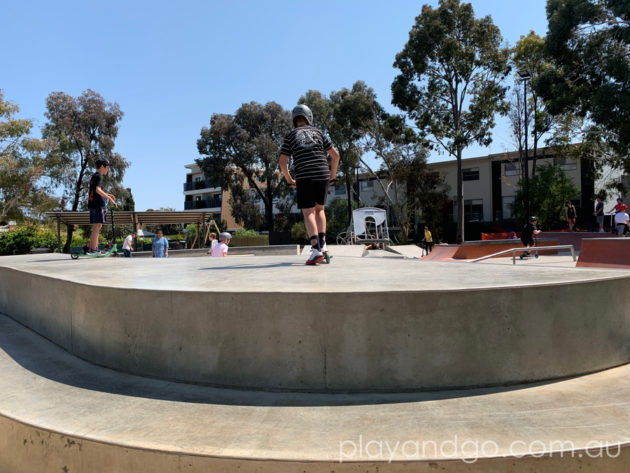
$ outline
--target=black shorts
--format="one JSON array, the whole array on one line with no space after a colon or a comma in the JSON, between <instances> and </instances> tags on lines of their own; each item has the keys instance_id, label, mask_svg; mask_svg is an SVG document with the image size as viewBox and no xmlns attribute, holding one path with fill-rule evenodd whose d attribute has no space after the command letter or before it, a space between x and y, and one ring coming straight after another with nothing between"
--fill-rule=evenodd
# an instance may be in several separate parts
<instances>
[{"instance_id":1,"label":"black shorts","mask_svg":"<svg viewBox=\"0 0 630 473\"><path fill-rule=\"evenodd\" d=\"M91 209L90 210L90 224L101 223L107 223L107 207L101 207L103 208Z\"/></svg>"},{"instance_id":2,"label":"black shorts","mask_svg":"<svg viewBox=\"0 0 630 473\"><path fill-rule=\"evenodd\" d=\"M328 181L318 181L304 180L302 181L297 181L296 185L297 195L297 205L299 209L304 209L313 208L317 205L325 205L328 188Z\"/></svg>"},{"instance_id":3,"label":"black shorts","mask_svg":"<svg viewBox=\"0 0 630 473\"><path fill-rule=\"evenodd\" d=\"M535 243L533 239L527 240L523 240L523 239L521 240L524 246L534 246Z\"/></svg>"}]
</instances>

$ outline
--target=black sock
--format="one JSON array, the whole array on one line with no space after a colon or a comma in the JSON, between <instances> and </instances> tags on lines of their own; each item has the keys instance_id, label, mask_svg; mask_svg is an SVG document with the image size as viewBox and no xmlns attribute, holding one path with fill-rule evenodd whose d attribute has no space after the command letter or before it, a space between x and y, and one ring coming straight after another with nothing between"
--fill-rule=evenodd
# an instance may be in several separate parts
<instances>
[{"instance_id":1,"label":"black sock","mask_svg":"<svg viewBox=\"0 0 630 473\"><path fill-rule=\"evenodd\" d=\"M316 251L321 251L321 248L318 236L316 235L314 235L310 237L310 241L312 248L318 250Z\"/></svg>"},{"instance_id":2,"label":"black sock","mask_svg":"<svg viewBox=\"0 0 630 473\"><path fill-rule=\"evenodd\" d=\"M324 233L318 233L318 237L319 241L320 249L323 248L326 243L326 234Z\"/></svg>"}]
</instances>

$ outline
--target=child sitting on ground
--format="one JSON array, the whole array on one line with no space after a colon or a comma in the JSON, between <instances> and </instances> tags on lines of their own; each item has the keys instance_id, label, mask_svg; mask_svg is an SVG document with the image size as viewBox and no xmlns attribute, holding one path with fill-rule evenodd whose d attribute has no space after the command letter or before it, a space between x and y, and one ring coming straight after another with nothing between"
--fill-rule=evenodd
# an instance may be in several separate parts
<instances>
[{"instance_id":1,"label":"child sitting on ground","mask_svg":"<svg viewBox=\"0 0 630 473\"><path fill-rule=\"evenodd\" d=\"M227 256L228 248L229 243L231 239L231 234L228 232L221 232L219 237L220 242L213 247L211 251L211 257L223 257Z\"/></svg>"}]
</instances>

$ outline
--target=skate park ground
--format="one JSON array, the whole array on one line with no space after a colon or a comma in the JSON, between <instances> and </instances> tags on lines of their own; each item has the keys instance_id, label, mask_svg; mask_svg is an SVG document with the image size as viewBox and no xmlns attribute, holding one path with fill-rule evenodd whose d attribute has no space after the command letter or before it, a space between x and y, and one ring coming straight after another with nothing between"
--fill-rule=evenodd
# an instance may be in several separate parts
<instances>
[{"instance_id":1,"label":"skate park ground","mask_svg":"<svg viewBox=\"0 0 630 473\"><path fill-rule=\"evenodd\" d=\"M304 255L207 257L71 259L68 255L46 254L0 258L0 277L0 471L23 472L31 471L348 472L568 472L573 471L626 472L630 463L630 416L628 288L630 270L577 268L570 255L548 255L512 263L512 258L495 258L478 263L422 261L380 250L368 252L331 247L332 264L306 267Z\"/></svg>"}]
</instances>

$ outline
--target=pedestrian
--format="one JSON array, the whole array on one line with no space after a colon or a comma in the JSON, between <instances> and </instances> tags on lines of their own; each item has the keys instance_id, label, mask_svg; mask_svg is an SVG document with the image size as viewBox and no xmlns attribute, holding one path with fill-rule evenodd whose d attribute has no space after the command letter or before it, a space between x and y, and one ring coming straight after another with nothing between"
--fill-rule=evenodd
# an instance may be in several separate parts
<instances>
[{"instance_id":1,"label":"pedestrian","mask_svg":"<svg viewBox=\"0 0 630 473\"><path fill-rule=\"evenodd\" d=\"M572 202L570 201L566 201L565 212L565 216L568 223L569 231L570 232L575 231L576 215L576 210Z\"/></svg>"},{"instance_id":2,"label":"pedestrian","mask_svg":"<svg viewBox=\"0 0 630 473\"><path fill-rule=\"evenodd\" d=\"M524 227L521 233L521 240L525 248L530 248L535 246L534 236L539 234L542 232L537 227L537 219L534 215L528 218L528 223ZM530 251L526 251L521 254L520 259L530 256ZM536 252L536 257L538 257Z\"/></svg>"},{"instance_id":3,"label":"pedestrian","mask_svg":"<svg viewBox=\"0 0 630 473\"><path fill-rule=\"evenodd\" d=\"M280 168L288 184L292 187L296 187L298 208L302 210L305 224L312 250L305 264L314 265L323 261L331 262L326 243L326 224L325 205L329 183L334 183L339 161L339 153L326 136L318 129L313 126L313 113L307 105L298 105L292 110L293 128L285 137L280 152ZM293 160L293 168L294 176L288 171L288 161L291 156ZM331 165L329 170L326 153L331 156Z\"/></svg>"},{"instance_id":4,"label":"pedestrian","mask_svg":"<svg viewBox=\"0 0 630 473\"><path fill-rule=\"evenodd\" d=\"M424 228L424 236L423 240L425 248L426 254L428 255L432 250L434 245L431 232L430 231L427 225Z\"/></svg>"},{"instance_id":5,"label":"pedestrian","mask_svg":"<svg viewBox=\"0 0 630 473\"><path fill-rule=\"evenodd\" d=\"M597 201L594 214L595 218L599 228L598 233L604 233L604 205L601 197L597 197L596 200Z\"/></svg>"},{"instance_id":6,"label":"pedestrian","mask_svg":"<svg viewBox=\"0 0 630 473\"><path fill-rule=\"evenodd\" d=\"M122 247L124 255L124 257L131 257L131 253L133 250L133 242L136 236L136 232L132 231L124 240Z\"/></svg>"},{"instance_id":7,"label":"pedestrian","mask_svg":"<svg viewBox=\"0 0 630 473\"><path fill-rule=\"evenodd\" d=\"M107 201L111 202L116 207L116 200L114 195L106 192L103 190L104 177L109 172L110 164L108 160L103 158L98 158L95 163L96 171L90 179L89 185L88 208L90 212L90 222L92 225L92 229L89 248L87 254L94 254L99 253L98 244L99 235L103 224L107 222Z\"/></svg>"},{"instance_id":8,"label":"pedestrian","mask_svg":"<svg viewBox=\"0 0 630 473\"><path fill-rule=\"evenodd\" d=\"M211 257L223 257L227 256L228 250L228 246L231 239L231 234L228 232L222 232L219 236L220 241L216 244L214 246L211 251Z\"/></svg>"},{"instance_id":9,"label":"pedestrian","mask_svg":"<svg viewBox=\"0 0 630 473\"><path fill-rule=\"evenodd\" d=\"M624 203L622 198L618 198L619 199L616 199L617 203L613 208L607 212L609 213L625 212L628 208L626 204Z\"/></svg>"},{"instance_id":10,"label":"pedestrian","mask_svg":"<svg viewBox=\"0 0 630 473\"><path fill-rule=\"evenodd\" d=\"M630 220L629 215L624 211L620 211L615 214L615 222L617 229L617 235L621 236L625 236L625 231Z\"/></svg>"},{"instance_id":11,"label":"pedestrian","mask_svg":"<svg viewBox=\"0 0 630 473\"><path fill-rule=\"evenodd\" d=\"M152 243L152 256L155 258L167 258L168 256L169 244L168 240L163 236L163 232L160 228L157 233L157 235L154 239Z\"/></svg>"},{"instance_id":12,"label":"pedestrian","mask_svg":"<svg viewBox=\"0 0 630 473\"><path fill-rule=\"evenodd\" d=\"M211 232L208 237L210 241L210 250L206 253L209 255L211 255L212 251L218 243L217 238L216 240L217 236L216 233L212 232Z\"/></svg>"}]
</instances>

